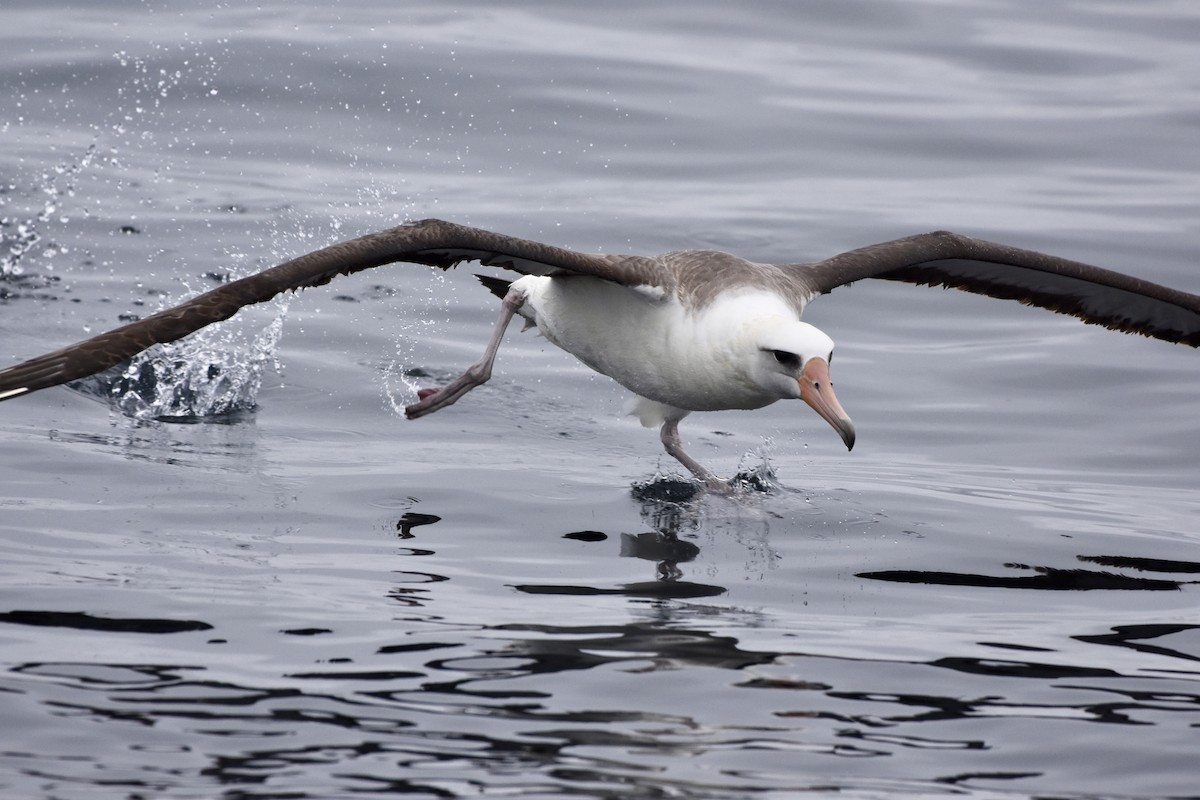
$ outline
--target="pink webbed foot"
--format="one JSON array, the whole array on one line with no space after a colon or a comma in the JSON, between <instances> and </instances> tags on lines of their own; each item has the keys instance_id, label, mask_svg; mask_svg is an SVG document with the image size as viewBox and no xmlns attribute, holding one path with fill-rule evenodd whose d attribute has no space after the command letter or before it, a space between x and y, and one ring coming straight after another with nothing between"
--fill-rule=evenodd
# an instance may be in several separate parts
<instances>
[{"instance_id":1,"label":"pink webbed foot","mask_svg":"<svg viewBox=\"0 0 1200 800\"><path fill-rule=\"evenodd\" d=\"M493 364L503 333L509 322L525 300L525 293L511 288L504 298L501 313L482 358L444 387L429 387L418 390L418 402L405 407L405 416L409 419L415 419L454 403L472 389L484 383L490 378Z\"/></svg>"},{"instance_id":2,"label":"pink webbed foot","mask_svg":"<svg viewBox=\"0 0 1200 800\"><path fill-rule=\"evenodd\" d=\"M406 418L414 419L435 410L443 404L440 400L446 399L438 397L443 393L444 387L427 387L418 389L417 393L418 401L405 407L404 412Z\"/></svg>"}]
</instances>

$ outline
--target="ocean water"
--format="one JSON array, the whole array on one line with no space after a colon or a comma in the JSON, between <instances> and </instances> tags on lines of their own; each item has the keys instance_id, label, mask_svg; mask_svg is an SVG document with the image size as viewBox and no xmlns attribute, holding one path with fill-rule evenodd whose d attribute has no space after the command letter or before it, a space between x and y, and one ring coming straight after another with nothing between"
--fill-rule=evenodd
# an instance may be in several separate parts
<instances>
[{"instance_id":1,"label":"ocean water","mask_svg":"<svg viewBox=\"0 0 1200 800\"><path fill-rule=\"evenodd\" d=\"M802 403L689 417L680 428L693 454L717 471L773 474L771 490L677 502L668 490L679 469L625 410L623 391L534 335L509 331L492 381L451 408L414 422L399 413L420 386L453 376L480 354L498 310L466 265L450 273L394 264L251 310L149 363L177 368L157 384L185 389L215 369L230 380L211 395L153 398L114 409L90 382L0 404L0 795L23 798L514 797L1196 797L1196 730L1200 722L1200 352L1105 330L1014 303L871 281L836 290L805 313L838 342L834 380L860 435L853 453ZM441 217L596 253L719 247L762 262L815 259L871 242L942 228L1052 252L1200 293L1200 9L1188 2L1017 2L609 3L66 3L8 0L0 10L0 235L0 357L15 363L324 244L420 217Z\"/></svg>"}]
</instances>

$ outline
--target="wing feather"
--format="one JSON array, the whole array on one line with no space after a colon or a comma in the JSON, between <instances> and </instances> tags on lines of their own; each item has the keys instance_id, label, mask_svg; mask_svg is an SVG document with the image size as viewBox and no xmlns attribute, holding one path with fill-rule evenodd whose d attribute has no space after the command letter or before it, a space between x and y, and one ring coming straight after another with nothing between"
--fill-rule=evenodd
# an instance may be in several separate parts
<instances>
[{"instance_id":1,"label":"wing feather","mask_svg":"<svg viewBox=\"0 0 1200 800\"><path fill-rule=\"evenodd\" d=\"M653 260L634 256L609 256L591 255L438 220L421 220L335 244L217 288L135 322L0 371L0 401L85 377L117 364L158 343L168 343L234 315L241 308L269 300L283 292L322 285L335 278L401 260L447 269L465 261L476 261L522 273L545 274L575 273L638 286L657 279L668 283L672 277Z\"/></svg>"},{"instance_id":2,"label":"wing feather","mask_svg":"<svg viewBox=\"0 0 1200 800\"><path fill-rule=\"evenodd\" d=\"M814 294L828 292L839 286L869 277L924 285L950 287L997 298L1013 300L1076 317L1088 323L1200 348L1200 297L1114 271L1055 256L941 231L871 245L810 264L787 265L783 268L808 285Z\"/></svg>"},{"instance_id":3,"label":"wing feather","mask_svg":"<svg viewBox=\"0 0 1200 800\"><path fill-rule=\"evenodd\" d=\"M402 260L447 269L468 260L527 274L592 276L641 290L665 294L677 292L678 259L617 255L592 255L438 220L421 220L332 245L215 289L146 318L0 371L0 401L90 375L126 360L157 343L172 342L206 326L233 316L241 308L268 300L285 291L323 285L334 278ZM871 278L950 287L999 298L1013 299L1119 330L1200 347L1200 297L1109 270L1058 257L945 232L934 232L872 245L811 264L781 265L777 283L802 301L853 281ZM711 287L719 283L710 279L691 281Z\"/></svg>"}]
</instances>

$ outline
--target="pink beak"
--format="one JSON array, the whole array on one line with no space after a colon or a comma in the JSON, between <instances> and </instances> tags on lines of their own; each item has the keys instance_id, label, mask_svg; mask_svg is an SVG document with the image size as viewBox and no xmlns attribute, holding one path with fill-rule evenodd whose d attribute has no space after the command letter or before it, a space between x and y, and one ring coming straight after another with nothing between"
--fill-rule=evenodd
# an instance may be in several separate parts
<instances>
[{"instance_id":1,"label":"pink beak","mask_svg":"<svg viewBox=\"0 0 1200 800\"><path fill-rule=\"evenodd\" d=\"M837 399L830 379L828 362L824 358L814 357L807 361L798 380L801 398L835 429L849 450L853 448L855 441L855 430L853 424Z\"/></svg>"}]
</instances>

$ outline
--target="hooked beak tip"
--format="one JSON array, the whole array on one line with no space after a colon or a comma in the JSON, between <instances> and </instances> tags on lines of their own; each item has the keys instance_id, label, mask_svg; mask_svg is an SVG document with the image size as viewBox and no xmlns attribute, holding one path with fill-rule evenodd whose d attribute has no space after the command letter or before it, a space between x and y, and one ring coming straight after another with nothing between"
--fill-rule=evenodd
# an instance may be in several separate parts
<instances>
[{"instance_id":1,"label":"hooked beak tip","mask_svg":"<svg viewBox=\"0 0 1200 800\"><path fill-rule=\"evenodd\" d=\"M838 421L837 430L846 446L848 451L852 451L856 441L856 431L851 421L847 418L843 418Z\"/></svg>"}]
</instances>

